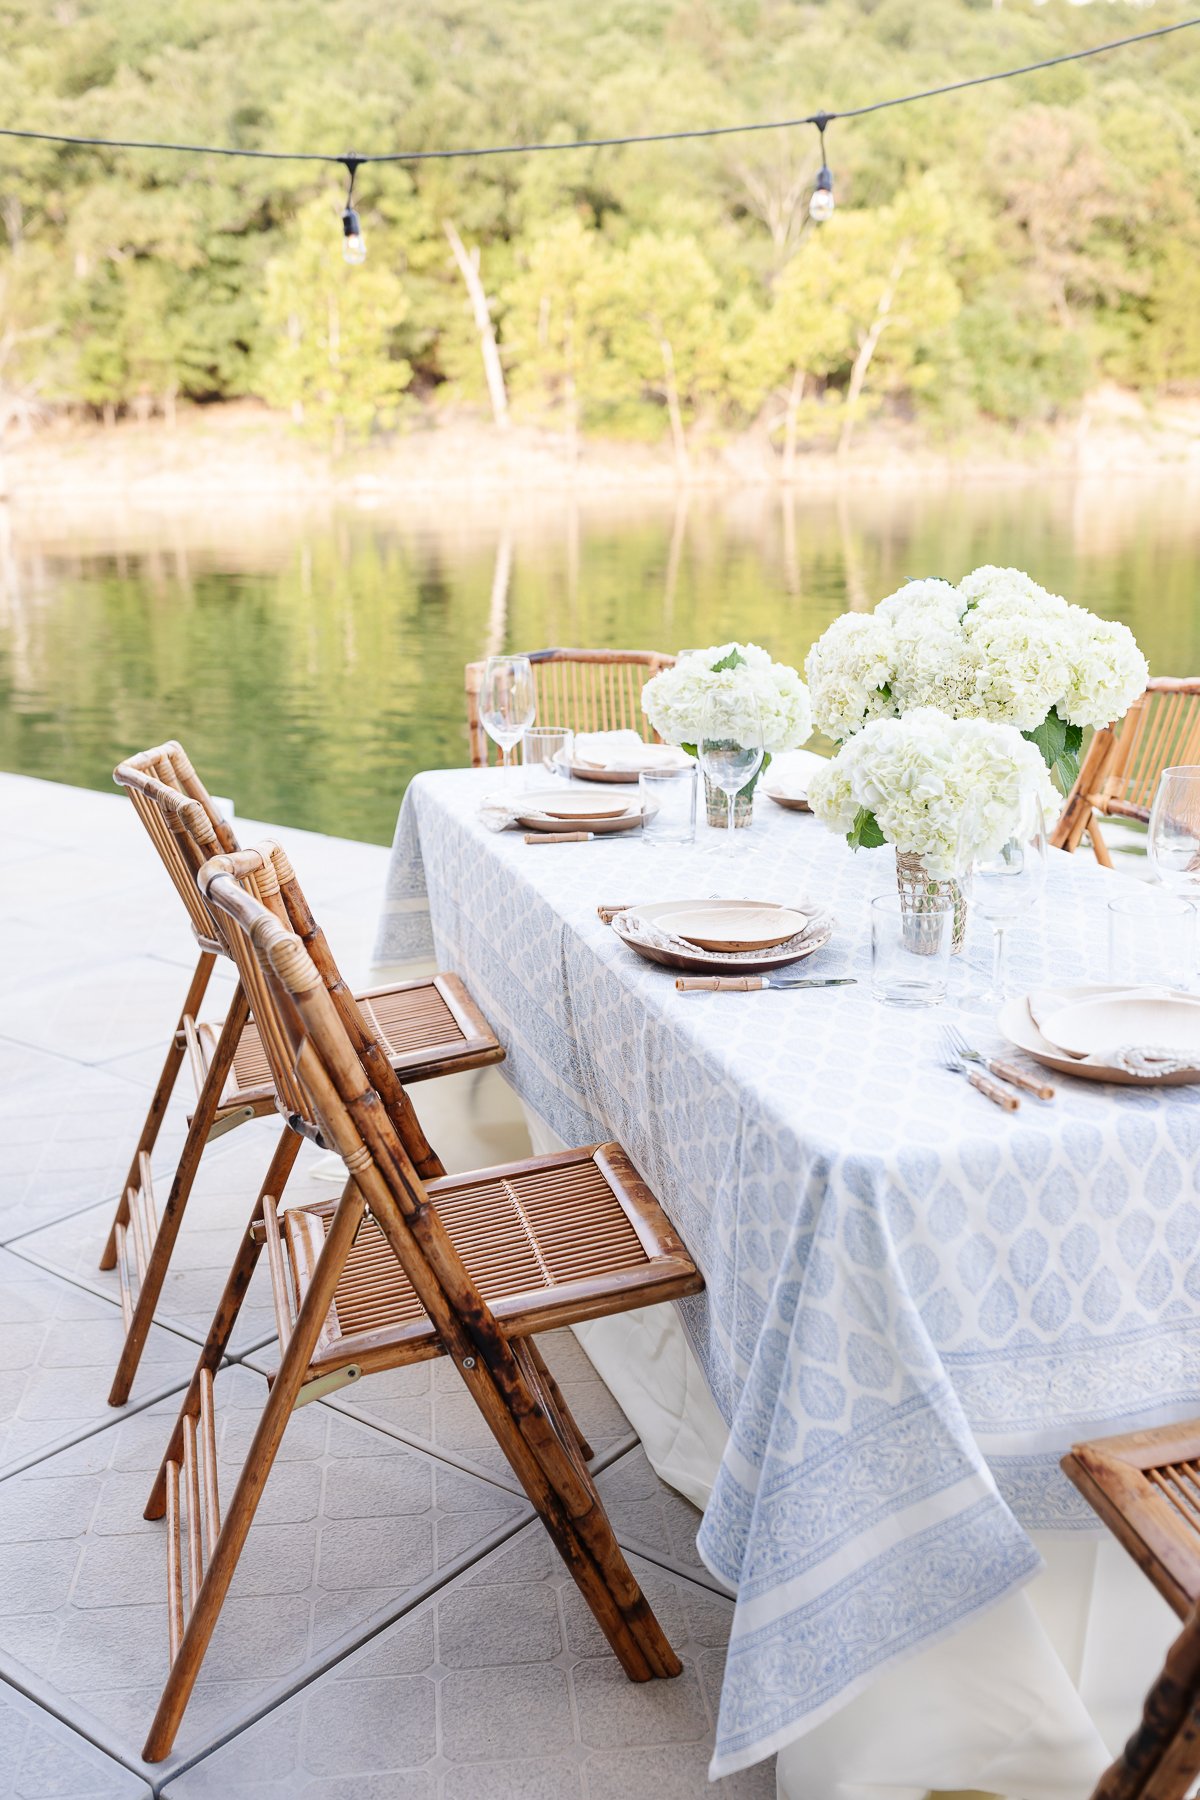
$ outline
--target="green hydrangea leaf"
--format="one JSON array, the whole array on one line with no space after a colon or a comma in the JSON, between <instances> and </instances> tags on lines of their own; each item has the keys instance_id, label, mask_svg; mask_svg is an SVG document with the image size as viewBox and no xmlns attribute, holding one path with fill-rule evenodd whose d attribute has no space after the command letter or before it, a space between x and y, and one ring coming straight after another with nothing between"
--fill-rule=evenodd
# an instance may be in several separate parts
<instances>
[{"instance_id":1,"label":"green hydrangea leaf","mask_svg":"<svg viewBox=\"0 0 1200 1800\"><path fill-rule=\"evenodd\" d=\"M887 841L879 826L874 814L867 807L860 807L850 830L847 834L847 841L853 849L883 847Z\"/></svg>"}]
</instances>

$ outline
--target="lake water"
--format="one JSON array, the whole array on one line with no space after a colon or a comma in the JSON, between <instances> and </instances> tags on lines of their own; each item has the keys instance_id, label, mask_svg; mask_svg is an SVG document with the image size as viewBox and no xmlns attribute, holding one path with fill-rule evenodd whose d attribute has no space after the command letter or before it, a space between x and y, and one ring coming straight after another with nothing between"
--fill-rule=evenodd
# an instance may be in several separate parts
<instances>
[{"instance_id":1,"label":"lake water","mask_svg":"<svg viewBox=\"0 0 1200 1800\"><path fill-rule=\"evenodd\" d=\"M492 642L514 650L563 645L677 648L749 637L796 665L827 623L846 607L868 608L910 576L958 577L981 562L1016 563L1054 591L1134 628L1156 673L1200 673L1200 509L1196 487L1164 477L1135 483L1119 478L916 489L859 489L832 496L694 492L687 500L534 496L486 506L457 499L315 517L262 517L241 506L235 516L0 519L0 768L103 789L121 756L172 735L182 740L213 790L233 795L241 814L377 841L389 840L406 783L416 770L466 761L462 668Z\"/></svg>"}]
</instances>

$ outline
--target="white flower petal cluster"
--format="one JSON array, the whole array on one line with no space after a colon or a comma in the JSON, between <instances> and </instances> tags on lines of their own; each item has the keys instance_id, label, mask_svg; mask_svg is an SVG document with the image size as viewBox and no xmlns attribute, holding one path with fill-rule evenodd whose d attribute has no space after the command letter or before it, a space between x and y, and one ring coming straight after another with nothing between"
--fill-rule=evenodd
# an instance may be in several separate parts
<instances>
[{"instance_id":1,"label":"white flower petal cluster","mask_svg":"<svg viewBox=\"0 0 1200 1800\"><path fill-rule=\"evenodd\" d=\"M812 733L812 720L808 689L795 668L774 662L767 651L757 645L733 643L682 653L674 666L649 679L642 691L642 706L653 727L667 743L696 745L701 733L706 707L714 696L723 701L724 732L739 742L739 728L747 720L747 696L753 696L761 722L765 752L771 754L803 745ZM742 661L732 669L714 669L736 650Z\"/></svg>"},{"instance_id":2,"label":"white flower petal cluster","mask_svg":"<svg viewBox=\"0 0 1200 1800\"><path fill-rule=\"evenodd\" d=\"M934 707L956 718L979 718L1033 730L1054 710L1063 721L1080 726L1107 724L1121 717L1149 679L1146 663L1128 627L1106 621L1044 590L1023 571L987 566L975 570L956 587L938 580L913 581L879 603L873 614L846 615L832 624L810 651L806 666L816 727L841 742L879 716L902 716L916 707Z\"/></svg>"},{"instance_id":3,"label":"white flower petal cluster","mask_svg":"<svg viewBox=\"0 0 1200 1800\"><path fill-rule=\"evenodd\" d=\"M874 720L846 743L826 767L809 778L808 804L825 825L841 835L850 832L861 808L873 814L884 837L900 851L921 855L932 878L943 879L961 871L972 859L995 850L1010 836L1024 796L1034 793L1051 814L1059 801L1039 752L1016 728L980 719L955 719L933 708L918 708L898 719Z\"/></svg>"}]
</instances>

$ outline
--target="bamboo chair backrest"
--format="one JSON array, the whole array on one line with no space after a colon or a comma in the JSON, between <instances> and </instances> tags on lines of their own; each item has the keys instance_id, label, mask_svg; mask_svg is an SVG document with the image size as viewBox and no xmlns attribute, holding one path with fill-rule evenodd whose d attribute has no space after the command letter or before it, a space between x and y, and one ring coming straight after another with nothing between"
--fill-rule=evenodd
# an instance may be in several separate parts
<instances>
[{"instance_id":1,"label":"bamboo chair backrest","mask_svg":"<svg viewBox=\"0 0 1200 1800\"><path fill-rule=\"evenodd\" d=\"M657 738L641 708L641 690L647 680L664 668L674 666L675 656L653 651L588 650L555 648L528 653L535 679L537 724L585 732L633 728L648 742ZM488 766L490 742L480 719L479 702L486 662L467 663L465 672L468 728L472 767Z\"/></svg>"},{"instance_id":2,"label":"bamboo chair backrest","mask_svg":"<svg viewBox=\"0 0 1200 1800\"><path fill-rule=\"evenodd\" d=\"M1122 1751L1094 1788L1092 1800L1182 1800L1200 1769L1200 1609L1193 1609L1187 1618L1145 1700L1142 1719Z\"/></svg>"},{"instance_id":3,"label":"bamboo chair backrest","mask_svg":"<svg viewBox=\"0 0 1200 1800\"><path fill-rule=\"evenodd\" d=\"M240 884L245 893L286 931L296 936L310 957L355 1052L402 1135L414 1163L428 1179L445 1171L424 1135L407 1094L393 1068L386 1048L373 1032L340 971L321 928L315 921L286 852L274 842L230 855L221 854L199 810L184 811L184 822L208 853L197 877L197 885L207 901L213 875L220 873ZM274 1082L277 1098L296 1126L310 1136L319 1134L319 1124L296 1077L289 1047L295 1034L280 995L264 977L261 960L248 934L244 914L228 905L228 889L218 889L227 902L213 909L229 951L237 965Z\"/></svg>"},{"instance_id":4,"label":"bamboo chair backrest","mask_svg":"<svg viewBox=\"0 0 1200 1800\"><path fill-rule=\"evenodd\" d=\"M301 1115L316 1122L323 1142L340 1154L364 1201L383 1232L448 1351L471 1351L478 1337L490 1362L505 1349L495 1320L432 1205L417 1166L408 1118L396 1114L359 1052L343 1015L303 942L277 916L270 853L253 851L214 859L201 871L200 882L210 904L228 921L242 976L258 998L250 1001L262 1033L264 1013L271 1014L271 1055L282 1057L276 1072L298 1096Z\"/></svg>"},{"instance_id":5,"label":"bamboo chair backrest","mask_svg":"<svg viewBox=\"0 0 1200 1800\"><path fill-rule=\"evenodd\" d=\"M1123 721L1113 729L1116 743L1114 756L1102 788L1100 811L1148 821L1159 779L1164 768L1200 763L1200 678L1152 678L1143 696L1131 706Z\"/></svg>"},{"instance_id":6,"label":"bamboo chair backrest","mask_svg":"<svg viewBox=\"0 0 1200 1800\"><path fill-rule=\"evenodd\" d=\"M125 789L188 913L195 936L206 949L221 950L223 946L196 882L197 871L214 849L234 853L240 848L231 827L223 820L179 743L171 741L125 759L114 771L114 780ZM205 838L214 847L202 848L183 818L189 806L205 821Z\"/></svg>"}]
</instances>

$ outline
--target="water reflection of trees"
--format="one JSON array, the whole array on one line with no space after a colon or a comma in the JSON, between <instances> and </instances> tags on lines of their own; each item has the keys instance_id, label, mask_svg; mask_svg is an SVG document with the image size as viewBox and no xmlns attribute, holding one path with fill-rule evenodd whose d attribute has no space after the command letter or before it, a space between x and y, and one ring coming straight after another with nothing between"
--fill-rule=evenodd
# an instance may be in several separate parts
<instances>
[{"instance_id":1,"label":"water reflection of trees","mask_svg":"<svg viewBox=\"0 0 1200 1800\"><path fill-rule=\"evenodd\" d=\"M558 642L671 648L749 636L797 664L826 622L849 605L868 607L911 575L958 576L982 561L1014 561L1071 598L1134 625L1157 672L1195 673L1200 666L1196 576L1200 513L1187 486L1100 481L800 492L752 489L673 496L526 497L493 504L424 500L398 516L378 511L218 525L209 516L88 524L15 521L0 542L0 762L6 767L103 788L119 755L173 733L185 738L219 790L234 792L242 813L379 839L388 837L406 780L416 769L464 761L462 665L491 647L531 648Z\"/></svg>"}]
</instances>

